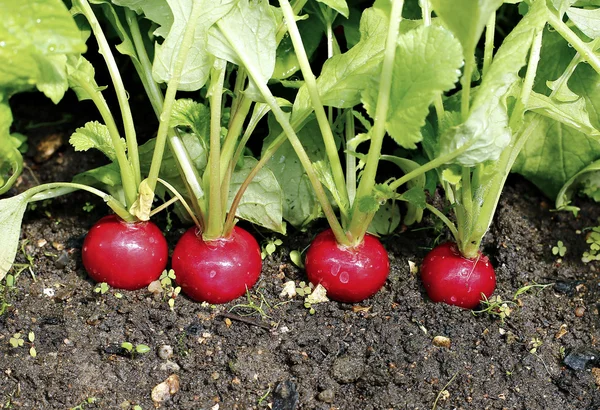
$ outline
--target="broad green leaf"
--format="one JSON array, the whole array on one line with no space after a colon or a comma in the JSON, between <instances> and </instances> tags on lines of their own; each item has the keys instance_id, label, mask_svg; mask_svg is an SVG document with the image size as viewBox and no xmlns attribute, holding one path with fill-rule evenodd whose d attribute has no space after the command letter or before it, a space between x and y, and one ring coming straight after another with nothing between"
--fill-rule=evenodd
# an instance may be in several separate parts
<instances>
[{"instance_id":1,"label":"broad green leaf","mask_svg":"<svg viewBox=\"0 0 600 410\"><path fill-rule=\"evenodd\" d=\"M393 77L386 125L386 129L390 136L402 147L411 149L416 148L416 144L422 140L421 129L425 124L425 118L429 113L429 108L435 97L452 88L459 78L461 67L463 63L461 45L449 31L439 26L422 26L399 36L393 70ZM379 83L376 77L372 77L369 85L362 94L364 104L370 116L374 118L378 95Z\"/></svg>"},{"instance_id":2,"label":"broad green leaf","mask_svg":"<svg viewBox=\"0 0 600 410\"><path fill-rule=\"evenodd\" d=\"M4 278L14 262L18 248L22 220L29 200L31 195L27 191L19 195L0 200L0 230L2 233L2 246L0 246L0 281Z\"/></svg>"},{"instance_id":3,"label":"broad green leaf","mask_svg":"<svg viewBox=\"0 0 600 410\"><path fill-rule=\"evenodd\" d=\"M273 11L266 0L239 0L230 12L220 20L209 32L208 46L211 53L220 58L241 66L246 66L255 72L256 78L250 81L250 86L246 93L255 100L263 100L253 84L254 80L266 84L273 74L275 66L277 44L276 39L277 22Z\"/></svg>"},{"instance_id":4,"label":"broad green leaf","mask_svg":"<svg viewBox=\"0 0 600 410\"><path fill-rule=\"evenodd\" d=\"M323 186L327 189L329 193L335 202L340 211L343 215L348 216L350 206L341 196L335 184L334 178L328 161L321 160L313 163L316 172L319 180Z\"/></svg>"},{"instance_id":5,"label":"broad green leaf","mask_svg":"<svg viewBox=\"0 0 600 410\"><path fill-rule=\"evenodd\" d=\"M588 113L590 122L596 130L600 130L600 74L598 73L587 64L580 64L572 75L569 85L576 94L582 97L585 101L587 114Z\"/></svg>"},{"instance_id":6,"label":"broad green leaf","mask_svg":"<svg viewBox=\"0 0 600 410\"><path fill-rule=\"evenodd\" d=\"M574 175L587 166L600 156L600 143L583 133L577 131L573 128L538 114L527 114L524 127L531 127L533 133L529 138L513 167L513 171L523 175L537 186L550 198L555 198L563 185Z\"/></svg>"},{"instance_id":7,"label":"broad green leaf","mask_svg":"<svg viewBox=\"0 0 600 410\"><path fill-rule=\"evenodd\" d=\"M400 208L396 202L388 201L378 209L374 216L368 229L368 232L378 235L391 235L399 225L401 220Z\"/></svg>"},{"instance_id":8,"label":"broad green leaf","mask_svg":"<svg viewBox=\"0 0 600 410\"><path fill-rule=\"evenodd\" d=\"M328 6L332 9L336 11L345 17L348 18L349 14L349 10L348 5L345 0L316 0L319 2L324 4Z\"/></svg>"},{"instance_id":9,"label":"broad green leaf","mask_svg":"<svg viewBox=\"0 0 600 410\"><path fill-rule=\"evenodd\" d=\"M512 134L508 126L508 117L506 99L506 95L510 87L520 80L519 71L525 64L536 31L542 29L546 22L546 16L547 10L543 2L535 2L525 16L504 40L481 84L477 89L470 110L469 118L462 124L451 128L440 137L440 154L450 153L458 149L467 143L472 145L462 154L453 161L463 166L472 166L485 161L498 159L502 151L510 142Z\"/></svg>"},{"instance_id":10,"label":"broad green leaf","mask_svg":"<svg viewBox=\"0 0 600 410\"><path fill-rule=\"evenodd\" d=\"M586 103L585 99L580 97L576 100L571 102L565 102L555 101L549 97L533 92L532 92L529 99L527 109L528 110L541 114L549 118L562 123L588 135L600 138L600 131L591 124L589 115L586 107Z\"/></svg>"},{"instance_id":11,"label":"broad green leaf","mask_svg":"<svg viewBox=\"0 0 600 410\"><path fill-rule=\"evenodd\" d=\"M579 30L584 34L590 38L593 39L600 37L600 8L592 10L586 9L580 9L572 7L567 10L567 15Z\"/></svg>"},{"instance_id":12,"label":"broad green leaf","mask_svg":"<svg viewBox=\"0 0 600 410\"><path fill-rule=\"evenodd\" d=\"M194 44L189 51L180 80L179 89L185 91L194 91L199 89L206 83L213 62L213 58L207 49L208 41L208 30L212 25L230 11L236 0L166 0L170 7L173 15L173 21L168 30L168 34L162 44L156 44L155 55L153 66L153 75L158 82L168 82L172 77L176 58L179 52L179 47L187 24L195 24ZM189 22L193 1L200 1L203 12L197 22ZM158 17L164 24L165 31L169 23Z\"/></svg>"},{"instance_id":13,"label":"broad green leaf","mask_svg":"<svg viewBox=\"0 0 600 410\"><path fill-rule=\"evenodd\" d=\"M75 93L79 101L91 99L90 88L95 93L99 93L105 89L105 86L102 87L97 84L95 78L95 72L94 68L90 62L82 56L77 56L73 55L67 57L67 77L69 86Z\"/></svg>"},{"instance_id":14,"label":"broad green leaf","mask_svg":"<svg viewBox=\"0 0 600 410\"><path fill-rule=\"evenodd\" d=\"M359 104L362 91L368 86L368 78L379 75L387 32L388 20L386 15L381 10L374 8L368 8L363 13L360 24L361 41L345 53L331 58L326 61L317 80L317 84L322 102L325 106L332 106L340 108L348 108ZM303 86L299 91L294 104L293 117L298 116L302 117L312 110L311 102L307 87Z\"/></svg>"},{"instance_id":15,"label":"broad green leaf","mask_svg":"<svg viewBox=\"0 0 600 410\"><path fill-rule=\"evenodd\" d=\"M2 18L0 22L0 90L4 90L8 96L16 92L30 89L35 86L56 103L61 99L68 86L66 76L66 55L83 53L86 48L76 24L61 0L33 0L24 2L8 0L0 0L0 10L2 10Z\"/></svg>"},{"instance_id":16,"label":"broad green leaf","mask_svg":"<svg viewBox=\"0 0 600 410\"><path fill-rule=\"evenodd\" d=\"M168 1L166 0L110 0L117 5L127 7L139 14L143 14L148 19L158 24L159 26L154 32L153 34L164 38L168 35L170 29L174 21L174 16Z\"/></svg>"},{"instance_id":17,"label":"broad green leaf","mask_svg":"<svg viewBox=\"0 0 600 410\"><path fill-rule=\"evenodd\" d=\"M563 17L564 13L578 0L551 0L552 7L559 12L559 16Z\"/></svg>"},{"instance_id":18,"label":"broad green leaf","mask_svg":"<svg viewBox=\"0 0 600 410\"><path fill-rule=\"evenodd\" d=\"M172 127L189 127L195 135L208 143L210 130L210 111L208 107L191 99L180 99L175 101L171 115L170 123Z\"/></svg>"},{"instance_id":19,"label":"broad green leaf","mask_svg":"<svg viewBox=\"0 0 600 410\"><path fill-rule=\"evenodd\" d=\"M552 92L553 98L562 101L572 101L578 98L567 86L570 76L573 72L565 72L576 52L562 37L559 33L546 27L543 33L541 52L533 90L541 94L548 95Z\"/></svg>"},{"instance_id":20,"label":"broad green leaf","mask_svg":"<svg viewBox=\"0 0 600 410\"><path fill-rule=\"evenodd\" d=\"M112 163L83 172L74 176L73 181L75 183L96 187L108 193L115 198L121 201L121 203L125 203L124 192L122 188L121 176L119 168L117 163Z\"/></svg>"},{"instance_id":21,"label":"broad green leaf","mask_svg":"<svg viewBox=\"0 0 600 410\"><path fill-rule=\"evenodd\" d=\"M275 176L271 170L264 166L254 178L244 193L236 213L237 217L251 222L266 228L272 231L284 234L286 230L283 221L283 201L282 190ZM251 157L243 157L243 167L237 169L233 172L230 186L228 206L230 206L233 199L239 188L249 173L256 165L258 161Z\"/></svg>"},{"instance_id":22,"label":"broad green leaf","mask_svg":"<svg viewBox=\"0 0 600 410\"><path fill-rule=\"evenodd\" d=\"M286 79L298 72L300 68L293 46L291 39L289 35L285 35L277 47L276 56L276 60L272 78L280 80ZM324 33L323 25L316 19L309 19L305 20L297 21L297 25L302 37L303 42L306 53L310 58L319 45L323 37Z\"/></svg>"},{"instance_id":23,"label":"broad green leaf","mask_svg":"<svg viewBox=\"0 0 600 410\"><path fill-rule=\"evenodd\" d=\"M86 151L91 148L97 149L104 153L111 161L116 161L115 149L107 127L103 124L96 121L90 121L83 127L77 128L76 130L71 136L69 141L76 151ZM120 139L123 149L126 147L125 140Z\"/></svg>"},{"instance_id":24,"label":"broad green leaf","mask_svg":"<svg viewBox=\"0 0 600 410\"><path fill-rule=\"evenodd\" d=\"M476 47L484 28L492 14L503 4L503 0L430 0L436 14L442 21L455 35L459 40L462 45L465 58L472 58Z\"/></svg>"},{"instance_id":25,"label":"broad green leaf","mask_svg":"<svg viewBox=\"0 0 600 410\"><path fill-rule=\"evenodd\" d=\"M282 189L284 197L283 208L283 218L297 228L302 228L321 215L321 208L315 196L314 191L294 150L289 142L285 141L266 165L273 171ZM297 133L313 163L326 158L325 149L317 123L314 119ZM263 143L263 151L283 131L273 116L269 114L269 127L270 133Z\"/></svg>"}]
</instances>

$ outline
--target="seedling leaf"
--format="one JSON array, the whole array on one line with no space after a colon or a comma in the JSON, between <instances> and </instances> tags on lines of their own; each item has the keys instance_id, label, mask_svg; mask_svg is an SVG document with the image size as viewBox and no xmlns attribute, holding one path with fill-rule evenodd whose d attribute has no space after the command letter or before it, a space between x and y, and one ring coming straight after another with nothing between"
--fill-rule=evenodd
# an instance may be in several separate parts
<instances>
[{"instance_id":1,"label":"seedling leaf","mask_svg":"<svg viewBox=\"0 0 600 410\"><path fill-rule=\"evenodd\" d=\"M92 148L98 149L102 152L112 161L116 161L116 154L108 128L104 125L96 121L92 121L85 124L85 126L77 129L71 136L69 141L76 151L86 151ZM126 145L124 139L120 140L124 150Z\"/></svg>"}]
</instances>

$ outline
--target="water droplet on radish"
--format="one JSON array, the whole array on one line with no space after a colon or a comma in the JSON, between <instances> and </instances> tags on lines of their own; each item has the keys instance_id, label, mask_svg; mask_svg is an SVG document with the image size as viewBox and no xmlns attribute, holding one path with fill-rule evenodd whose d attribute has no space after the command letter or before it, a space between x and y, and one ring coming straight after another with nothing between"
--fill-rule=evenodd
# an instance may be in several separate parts
<instances>
[{"instance_id":1,"label":"water droplet on radish","mask_svg":"<svg viewBox=\"0 0 600 410\"><path fill-rule=\"evenodd\" d=\"M83 249L84 252L87 252L87 247L86 245Z\"/></svg>"},{"instance_id":2,"label":"water droplet on radish","mask_svg":"<svg viewBox=\"0 0 600 410\"><path fill-rule=\"evenodd\" d=\"M150 237L149 240L150 243L155 243L155 239L152 237Z\"/></svg>"},{"instance_id":3,"label":"water droplet on radish","mask_svg":"<svg viewBox=\"0 0 600 410\"><path fill-rule=\"evenodd\" d=\"M452 300L450 301L454 303L458 300L457 299L455 296L451 296L450 300Z\"/></svg>"},{"instance_id":4,"label":"water droplet on radish","mask_svg":"<svg viewBox=\"0 0 600 410\"><path fill-rule=\"evenodd\" d=\"M349 275L346 271L342 271L344 272L341 272L339 278L340 282L344 283L348 283L349 279Z\"/></svg>"},{"instance_id":5,"label":"water droplet on radish","mask_svg":"<svg viewBox=\"0 0 600 410\"><path fill-rule=\"evenodd\" d=\"M212 278L214 278L216 276L216 272L215 270L211 270L209 273L209 277Z\"/></svg>"},{"instance_id":6,"label":"water droplet on radish","mask_svg":"<svg viewBox=\"0 0 600 410\"><path fill-rule=\"evenodd\" d=\"M330 271L331 275L335 277L336 276L338 275L340 268L339 264L338 266L335 265L331 267Z\"/></svg>"}]
</instances>

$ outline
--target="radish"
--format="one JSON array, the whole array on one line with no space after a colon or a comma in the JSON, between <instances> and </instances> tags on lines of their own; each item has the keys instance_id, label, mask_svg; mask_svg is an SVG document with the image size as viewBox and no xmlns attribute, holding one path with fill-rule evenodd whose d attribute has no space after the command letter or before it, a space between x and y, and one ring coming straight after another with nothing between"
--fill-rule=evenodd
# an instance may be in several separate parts
<instances>
[{"instance_id":1,"label":"radish","mask_svg":"<svg viewBox=\"0 0 600 410\"><path fill-rule=\"evenodd\" d=\"M220 238L210 241L204 241L200 232L196 227L189 228L178 242L172 256L172 266L176 274L176 280L186 294L194 300L216 304L228 302L242 295L256 283L261 272L262 264L260 248L254 237L245 230L236 226L229 237Z\"/></svg>"},{"instance_id":2,"label":"radish","mask_svg":"<svg viewBox=\"0 0 600 410\"><path fill-rule=\"evenodd\" d=\"M90 229L83 243L82 252L83 265L91 278L98 282L105 282L113 288L136 290L144 287L158 278L167 265L168 257L168 248L167 243L160 229L150 221L127 223L114 214L102 218Z\"/></svg>"},{"instance_id":3,"label":"radish","mask_svg":"<svg viewBox=\"0 0 600 410\"><path fill-rule=\"evenodd\" d=\"M374 295L385 283L389 270L389 260L387 252L378 239L371 235L366 235L362 243L352 249L338 244L331 229L328 229L317 236L312 242L306 256L305 265L308 278L313 284L320 284L326 288L328 297L341 302L352 303L361 301Z\"/></svg>"},{"instance_id":4,"label":"radish","mask_svg":"<svg viewBox=\"0 0 600 410\"><path fill-rule=\"evenodd\" d=\"M484 297L489 298L492 294L496 285L495 271L487 256L478 253L477 257L470 259L463 257L456 244L451 242L447 242L437 246L425 256L421 268L421 278L430 299L435 302L442 302L468 309L474 309Z\"/></svg>"}]
</instances>

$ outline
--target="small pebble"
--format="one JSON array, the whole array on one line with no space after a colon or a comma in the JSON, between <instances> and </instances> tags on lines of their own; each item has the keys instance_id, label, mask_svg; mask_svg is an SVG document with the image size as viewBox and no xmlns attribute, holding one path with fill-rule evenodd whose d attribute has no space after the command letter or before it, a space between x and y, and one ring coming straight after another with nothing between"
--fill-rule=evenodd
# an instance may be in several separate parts
<instances>
[{"instance_id":1,"label":"small pebble","mask_svg":"<svg viewBox=\"0 0 600 410\"><path fill-rule=\"evenodd\" d=\"M47 244L47 240L42 238L37 241L37 246L41 248L42 247L46 245Z\"/></svg>"},{"instance_id":2,"label":"small pebble","mask_svg":"<svg viewBox=\"0 0 600 410\"><path fill-rule=\"evenodd\" d=\"M167 345L163 345L158 348L158 355L161 359L166 360L170 359L173 355L173 349L171 346Z\"/></svg>"},{"instance_id":3,"label":"small pebble","mask_svg":"<svg viewBox=\"0 0 600 410\"><path fill-rule=\"evenodd\" d=\"M361 377L365 369L365 365L362 358L349 356L343 356L337 358L334 362L332 368L332 374L334 379L340 383L353 383Z\"/></svg>"},{"instance_id":4,"label":"small pebble","mask_svg":"<svg viewBox=\"0 0 600 410\"><path fill-rule=\"evenodd\" d=\"M325 403L333 403L335 394L333 390L329 389L326 389L318 394L318 400Z\"/></svg>"},{"instance_id":5,"label":"small pebble","mask_svg":"<svg viewBox=\"0 0 600 410\"><path fill-rule=\"evenodd\" d=\"M161 403L162 403L170 399L172 395L176 394L180 388L180 381L179 376L174 374L170 376L163 382L155 386L152 391L151 397L157 408Z\"/></svg>"},{"instance_id":6,"label":"small pebble","mask_svg":"<svg viewBox=\"0 0 600 410\"><path fill-rule=\"evenodd\" d=\"M55 266L59 269L63 269L68 265L70 258L69 254L65 251L62 251L58 258L57 258L55 262Z\"/></svg>"},{"instance_id":7,"label":"small pebble","mask_svg":"<svg viewBox=\"0 0 600 410\"><path fill-rule=\"evenodd\" d=\"M451 340L447 337L443 336L435 336L432 341L433 345L439 347L450 348L451 344Z\"/></svg>"},{"instance_id":8,"label":"small pebble","mask_svg":"<svg viewBox=\"0 0 600 410\"><path fill-rule=\"evenodd\" d=\"M165 361L167 362L161 364L160 366L160 370L167 372L172 373L178 372L180 370L180 366L176 363L169 360Z\"/></svg>"},{"instance_id":9,"label":"small pebble","mask_svg":"<svg viewBox=\"0 0 600 410\"><path fill-rule=\"evenodd\" d=\"M600 365L600 351L592 348L584 347L580 347L572 350L564 359L564 363L570 368L577 371L585 370L589 365Z\"/></svg>"},{"instance_id":10,"label":"small pebble","mask_svg":"<svg viewBox=\"0 0 600 410\"><path fill-rule=\"evenodd\" d=\"M585 308L583 307L578 307L575 309L575 313L576 317L581 317L583 316L585 312Z\"/></svg>"}]
</instances>

